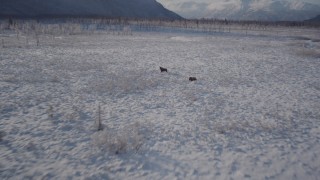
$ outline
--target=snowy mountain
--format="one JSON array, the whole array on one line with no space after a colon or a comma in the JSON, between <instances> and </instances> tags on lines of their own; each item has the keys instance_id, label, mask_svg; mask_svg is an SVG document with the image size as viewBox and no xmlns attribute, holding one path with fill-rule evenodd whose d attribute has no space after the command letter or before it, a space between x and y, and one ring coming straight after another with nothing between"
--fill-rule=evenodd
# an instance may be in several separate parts
<instances>
[{"instance_id":1,"label":"snowy mountain","mask_svg":"<svg viewBox=\"0 0 320 180\"><path fill-rule=\"evenodd\" d=\"M88 17L86 16L97 17L127 17L150 18L182 18L174 13L166 9L159 3L154 0L0 0L0 16L30 17L63 16L81 16Z\"/></svg>"},{"instance_id":2,"label":"snowy mountain","mask_svg":"<svg viewBox=\"0 0 320 180\"><path fill-rule=\"evenodd\" d=\"M185 17L190 18L214 18L223 19L248 20L256 20L279 21L299 21L309 19L316 16L320 13L320 6L315 4L307 3L299 1L279 0L227 0L229 1L213 2L181 2L167 6L170 9Z\"/></svg>"}]
</instances>

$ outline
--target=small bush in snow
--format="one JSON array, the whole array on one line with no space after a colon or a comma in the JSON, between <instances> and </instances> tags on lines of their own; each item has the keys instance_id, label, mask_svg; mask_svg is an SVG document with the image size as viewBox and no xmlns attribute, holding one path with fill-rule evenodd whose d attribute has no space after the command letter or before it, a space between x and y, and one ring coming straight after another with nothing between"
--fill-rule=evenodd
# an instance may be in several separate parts
<instances>
[{"instance_id":1,"label":"small bush in snow","mask_svg":"<svg viewBox=\"0 0 320 180\"><path fill-rule=\"evenodd\" d=\"M48 120L49 119L53 120L53 107L51 104L48 108L47 112L48 116Z\"/></svg>"},{"instance_id":2,"label":"small bush in snow","mask_svg":"<svg viewBox=\"0 0 320 180\"><path fill-rule=\"evenodd\" d=\"M103 129L103 127L101 117L101 108L100 104L98 105L97 118L95 122L95 125L98 131L102 131Z\"/></svg>"},{"instance_id":3,"label":"small bush in snow","mask_svg":"<svg viewBox=\"0 0 320 180\"><path fill-rule=\"evenodd\" d=\"M303 48L305 49L301 49L297 51L297 55L304 57L307 57L320 58L320 51L313 49L309 49Z\"/></svg>"},{"instance_id":4,"label":"small bush in snow","mask_svg":"<svg viewBox=\"0 0 320 180\"><path fill-rule=\"evenodd\" d=\"M131 151L136 152L138 152L143 144L143 139L144 139L140 131L141 131L142 127L137 123L136 124L125 127L118 130L108 129L104 129L106 130L102 131L94 136L94 142L100 149L108 151L110 153L115 154L119 154L126 153Z\"/></svg>"},{"instance_id":5,"label":"small bush in snow","mask_svg":"<svg viewBox=\"0 0 320 180\"><path fill-rule=\"evenodd\" d=\"M2 141L4 136L5 136L5 132L1 131L0 132L0 141Z\"/></svg>"}]
</instances>

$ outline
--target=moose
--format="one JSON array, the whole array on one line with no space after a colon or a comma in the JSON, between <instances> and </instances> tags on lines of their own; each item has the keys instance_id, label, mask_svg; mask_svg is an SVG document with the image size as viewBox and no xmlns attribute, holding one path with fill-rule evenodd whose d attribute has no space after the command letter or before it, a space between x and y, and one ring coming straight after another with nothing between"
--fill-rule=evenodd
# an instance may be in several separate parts
<instances>
[{"instance_id":1,"label":"moose","mask_svg":"<svg viewBox=\"0 0 320 180\"><path fill-rule=\"evenodd\" d=\"M167 69L160 66L160 71L162 72L166 71L164 72L168 72Z\"/></svg>"},{"instance_id":2,"label":"moose","mask_svg":"<svg viewBox=\"0 0 320 180\"><path fill-rule=\"evenodd\" d=\"M197 80L196 77L189 77L189 81L196 81Z\"/></svg>"},{"instance_id":3,"label":"moose","mask_svg":"<svg viewBox=\"0 0 320 180\"><path fill-rule=\"evenodd\" d=\"M166 70L168 69L160 66L160 71L163 72L169 72ZM195 77L189 77L189 81L195 81L198 79Z\"/></svg>"}]
</instances>

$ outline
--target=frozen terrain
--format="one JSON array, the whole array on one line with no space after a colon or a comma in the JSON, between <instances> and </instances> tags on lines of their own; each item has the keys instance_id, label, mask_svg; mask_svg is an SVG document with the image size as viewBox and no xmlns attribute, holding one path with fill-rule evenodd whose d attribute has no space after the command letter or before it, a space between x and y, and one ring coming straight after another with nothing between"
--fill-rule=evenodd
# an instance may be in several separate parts
<instances>
[{"instance_id":1,"label":"frozen terrain","mask_svg":"<svg viewBox=\"0 0 320 180\"><path fill-rule=\"evenodd\" d=\"M294 35L270 35L266 36L219 33L209 35L185 33L134 33L130 35L120 35L104 33L50 36L40 35L38 45L34 39L11 32L1 33L0 65L0 179L180 179L302 179L315 180L320 178L320 45L319 30L302 30ZM100 117L103 125L103 131L97 131L97 122ZM168 73L160 73L159 66L168 68ZM188 81L189 76L195 76L199 80L192 82Z\"/></svg>"}]
</instances>

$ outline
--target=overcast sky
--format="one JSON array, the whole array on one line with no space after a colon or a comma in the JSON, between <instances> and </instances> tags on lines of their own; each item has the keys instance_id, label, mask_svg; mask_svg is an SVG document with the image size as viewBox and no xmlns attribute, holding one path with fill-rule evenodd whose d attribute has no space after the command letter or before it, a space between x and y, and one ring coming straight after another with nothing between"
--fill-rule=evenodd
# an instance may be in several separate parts
<instances>
[{"instance_id":1,"label":"overcast sky","mask_svg":"<svg viewBox=\"0 0 320 180\"><path fill-rule=\"evenodd\" d=\"M170 10L175 12L183 16L184 17L190 18L195 17L205 11L209 9L214 10L219 10L227 8L232 8L239 7L241 3L242 0L156 0L159 2L165 7ZM320 5L320 0L279 0L279 1L300 2L306 2L315 4ZM260 6L264 4L268 4L274 0L251 0L256 2L255 4Z\"/></svg>"}]
</instances>

